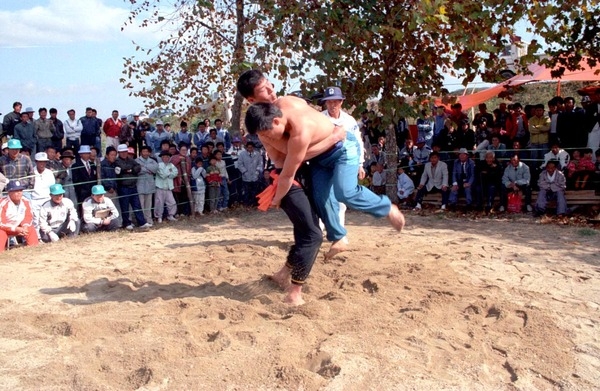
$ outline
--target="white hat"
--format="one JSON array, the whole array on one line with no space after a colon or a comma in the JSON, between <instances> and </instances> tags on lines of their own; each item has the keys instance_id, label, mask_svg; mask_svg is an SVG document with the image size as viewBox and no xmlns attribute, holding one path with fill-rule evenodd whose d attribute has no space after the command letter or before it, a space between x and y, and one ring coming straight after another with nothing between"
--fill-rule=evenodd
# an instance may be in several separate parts
<instances>
[{"instance_id":1,"label":"white hat","mask_svg":"<svg viewBox=\"0 0 600 391\"><path fill-rule=\"evenodd\" d=\"M459 150L459 154L468 154L468 152L466 148L460 148Z\"/></svg>"},{"instance_id":2,"label":"white hat","mask_svg":"<svg viewBox=\"0 0 600 391\"><path fill-rule=\"evenodd\" d=\"M159 120L157 122L156 120L156 125L163 125L163 121Z\"/></svg>"},{"instance_id":3,"label":"white hat","mask_svg":"<svg viewBox=\"0 0 600 391\"><path fill-rule=\"evenodd\" d=\"M8 143L6 142L2 144L1 149L4 150L6 148L8 148Z\"/></svg>"},{"instance_id":4,"label":"white hat","mask_svg":"<svg viewBox=\"0 0 600 391\"><path fill-rule=\"evenodd\" d=\"M49 161L47 154L48 153L43 152L39 152L37 153L36 153L34 158L36 162L37 161L41 162L45 162Z\"/></svg>"},{"instance_id":5,"label":"white hat","mask_svg":"<svg viewBox=\"0 0 600 391\"><path fill-rule=\"evenodd\" d=\"M86 145L81 145L79 149L78 154L86 154L84 153L90 154L91 152L90 146Z\"/></svg>"},{"instance_id":6,"label":"white hat","mask_svg":"<svg viewBox=\"0 0 600 391\"><path fill-rule=\"evenodd\" d=\"M119 144L117 148L117 152L128 152L128 146L125 144Z\"/></svg>"}]
</instances>

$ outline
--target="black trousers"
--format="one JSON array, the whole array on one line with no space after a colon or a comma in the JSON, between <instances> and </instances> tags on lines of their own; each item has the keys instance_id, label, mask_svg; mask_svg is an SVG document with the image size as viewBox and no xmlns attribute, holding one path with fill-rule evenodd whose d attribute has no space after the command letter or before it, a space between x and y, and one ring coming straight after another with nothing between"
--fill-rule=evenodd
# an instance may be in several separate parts
<instances>
[{"instance_id":1,"label":"black trousers","mask_svg":"<svg viewBox=\"0 0 600 391\"><path fill-rule=\"evenodd\" d=\"M282 210L286 213L293 225L294 242L288 254L286 264L291 270L291 278L293 284L303 284L309 275L323 240L323 235L318 222L318 218L304 190L296 185L292 185L291 189L282 200L280 206Z\"/></svg>"}]
</instances>

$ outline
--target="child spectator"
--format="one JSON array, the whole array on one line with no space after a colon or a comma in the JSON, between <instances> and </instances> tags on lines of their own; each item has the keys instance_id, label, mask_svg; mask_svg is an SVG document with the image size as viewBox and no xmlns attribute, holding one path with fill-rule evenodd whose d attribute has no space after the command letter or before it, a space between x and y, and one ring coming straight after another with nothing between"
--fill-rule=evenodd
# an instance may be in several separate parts
<instances>
[{"instance_id":1,"label":"child spectator","mask_svg":"<svg viewBox=\"0 0 600 391\"><path fill-rule=\"evenodd\" d=\"M222 151L218 150L214 150L214 156L216 159L216 167L218 167L220 171L221 182L220 189L220 193L219 200L217 206L219 212L227 211L229 200L229 176L227 170L227 165L223 157ZM212 131L215 129L211 129L211 133Z\"/></svg>"},{"instance_id":2,"label":"child spectator","mask_svg":"<svg viewBox=\"0 0 600 391\"><path fill-rule=\"evenodd\" d=\"M219 192L221 184L221 179L220 170L217 166L217 160L215 156L211 156L209 163L210 164L206 171L206 178L208 185L208 193L209 211L212 213L218 213L217 205L219 198Z\"/></svg>"},{"instance_id":3,"label":"child spectator","mask_svg":"<svg viewBox=\"0 0 600 391\"><path fill-rule=\"evenodd\" d=\"M195 209L195 214L199 216L203 215L204 208L205 204L206 192L206 187L205 183L206 171L203 166L203 160L200 156L195 159L195 166L192 170L192 175L191 188L194 199Z\"/></svg>"},{"instance_id":4,"label":"child spectator","mask_svg":"<svg viewBox=\"0 0 600 391\"><path fill-rule=\"evenodd\" d=\"M397 195L399 199L400 204L406 203L407 205L411 206L413 202L414 190L415 188L414 183L410 177L404 172L404 168L401 161L401 165L397 166Z\"/></svg>"},{"instance_id":5,"label":"child spectator","mask_svg":"<svg viewBox=\"0 0 600 391\"><path fill-rule=\"evenodd\" d=\"M178 174L177 168L170 162L171 154L167 151L162 151L159 155L161 161L158 165L155 181L156 186L155 201L155 209L154 213L158 223L162 223L163 211L166 202L168 217L166 218L170 221L174 221L178 220L174 216L177 211L177 206L173 194L174 185L173 180Z\"/></svg>"}]
</instances>

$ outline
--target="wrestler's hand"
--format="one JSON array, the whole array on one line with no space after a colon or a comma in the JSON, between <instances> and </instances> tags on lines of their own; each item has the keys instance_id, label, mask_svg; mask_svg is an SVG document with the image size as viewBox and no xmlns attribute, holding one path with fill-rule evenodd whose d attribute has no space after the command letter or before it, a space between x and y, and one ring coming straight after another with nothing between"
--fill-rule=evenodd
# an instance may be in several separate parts
<instances>
[{"instance_id":1,"label":"wrestler's hand","mask_svg":"<svg viewBox=\"0 0 600 391\"><path fill-rule=\"evenodd\" d=\"M333 131L332 135L335 141L335 142L344 141L346 138L346 134L347 134L346 130L343 126L335 125Z\"/></svg>"},{"instance_id":2,"label":"wrestler's hand","mask_svg":"<svg viewBox=\"0 0 600 391\"><path fill-rule=\"evenodd\" d=\"M358 176L359 180L363 180L365 178L366 174L366 173L362 165L360 167L359 165Z\"/></svg>"},{"instance_id":3,"label":"wrestler's hand","mask_svg":"<svg viewBox=\"0 0 600 391\"><path fill-rule=\"evenodd\" d=\"M278 199L274 198L271 203L270 207L273 208L278 208L280 207L281 199Z\"/></svg>"}]
</instances>

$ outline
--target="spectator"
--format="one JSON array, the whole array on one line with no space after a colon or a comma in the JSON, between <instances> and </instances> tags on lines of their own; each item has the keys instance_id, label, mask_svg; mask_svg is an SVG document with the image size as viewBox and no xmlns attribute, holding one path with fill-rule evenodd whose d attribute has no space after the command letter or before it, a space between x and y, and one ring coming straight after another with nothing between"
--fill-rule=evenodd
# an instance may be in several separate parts
<instances>
[{"instance_id":1,"label":"spectator","mask_svg":"<svg viewBox=\"0 0 600 391\"><path fill-rule=\"evenodd\" d=\"M79 149L81 138L81 134L83 127L81 119L75 119L76 111L70 108L67 112L69 118L64 121L65 136L66 138L65 148L71 149L75 151Z\"/></svg>"},{"instance_id":2,"label":"spectator","mask_svg":"<svg viewBox=\"0 0 600 391\"><path fill-rule=\"evenodd\" d=\"M557 133L562 147L572 154L573 150L586 147L587 145L588 132L584 125L585 121L585 114L583 109L575 107L575 99L572 97L568 97L564 99L564 111L560 112L557 119Z\"/></svg>"},{"instance_id":3,"label":"spectator","mask_svg":"<svg viewBox=\"0 0 600 391\"><path fill-rule=\"evenodd\" d=\"M485 160L480 162L477 166L478 181L476 181L478 189L478 203L480 207L484 199L485 201L485 212L489 213L493 210L493 205L496 194L500 192L500 200L503 197L502 182L503 169L501 164L495 157L494 151L486 151Z\"/></svg>"},{"instance_id":4,"label":"spectator","mask_svg":"<svg viewBox=\"0 0 600 391\"><path fill-rule=\"evenodd\" d=\"M39 210L44 203L50 200L50 187L57 182L56 181L53 172L46 168L48 160L46 152L38 152L35 156L35 162L36 166L34 170L35 175L33 191L31 195L31 206L34 219L33 223L36 230L39 228L38 223Z\"/></svg>"},{"instance_id":5,"label":"spectator","mask_svg":"<svg viewBox=\"0 0 600 391\"><path fill-rule=\"evenodd\" d=\"M549 140L550 145L559 142L559 139L557 131L558 127L557 128L559 112L558 105L558 99L555 97L548 101L548 109L549 113L548 114L550 119Z\"/></svg>"},{"instance_id":6,"label":"spectator","mask_svg":"<svg viewBox=\"0 0 600 391\"><path fill-rule=\"evenodd\" d=\"M223 128L223 123L221 119L215 119L214 123L216 131L217 131L217 137L219 137L224 143L225 150L224 153L226 152L228 153L232 147L231 137L229 132L227 129Z\"/></svg>"},{"instance_id":7,"label":"spectator","mask_svg":"<svg viewBox=\"0 0 600 391\"><path fill-rule=\"evenodd\" d=\"M115 170L116 166L117 152L113 146L106 147L105 157L101 163L101 183L105 190L105 197L109 197L120 215L116 218L116 223L120 228L122 225L122 216L119 199L117 191L117 176Z\"/></svg>"},{"instance_id":8,"label":"spectator","mask_svg":"<svg viewBox=\"0 0 600 391\"><path fill-rule=\"evenodd\" d=\"M63 140L65 136L63 122L58 119L57 116L58 113L56 108L51 108L49 111L50 116L50 120L53 124L54 130L51 137L51 146L54 147L55 151L60 151L63 146ZM47 152L47 148L44 150L40 150L40 152L45 151Z\"/></svg>"},{"instance_id":9,"label":"spectator","mask_svg":"<svg viewBox=\"0 0 600 391\"><path fill-rule=\"evenodd\" d=\"M568 175L572 182L575 190L582 190L588 188L588 181L595 171L595 165L592 159L593 151L589 148L587 148L582 151L583 157L579 158L579 152L577 149L573 154L573 159L568 166Z\"/></svg>"},{"instance_id":10,"label":"spectator","mask_svg":"<svg viewBox=\"0 0 600 391\"><path fill-rule=\"evenodd\" d=\"M117 151L119 156L115 163L115 172L117 176L117 192L119 196L119 201L122 215L123 225L127 230L133 230L133 225L130 220L129 207L131 207L136 219L137 223L140 228L148 228L153 227L151 223L147 222L141 209L140 201L137 192L137 178L141 170L141 166L133 159L129 156L128 147L124 144L119 144Z\"/></svg>"},{"instance_id":11,"label":"spectator","mask_svg":"<svg viewBox=\"0 0 600 391\"><path fill-rule=\"evenodd\" d=\"M13 111L5 115L3 119L2 128L3 133L7 136L14 136L14 128L21 120L21 114L22 104L18 101L13 103Z\"/></svg>"},{"instance_id":12,"label":"spectator","mask_svg":"<svg viewBox=\"0 0 600 391\"><path fill-rule=\"evenodd\" d=\"M219 193L221 182L220 170L217 166L217 158L213 155L210 159L209 167L206 170L207 174L206 178L208 185L208 191L209 211L212 213L218 213L217 206L219 197Z\"/></svg>"},{"instance_id":13,"label":"spectator","mask_svg":"<svg viewBox=\"0 0 600 391\"><path fill-rule=\"evenodd\" d=\"M72 165L75 158L74 153L70 150L65 150L61 155L61 167L57 178L56 179L57 183L62 184L66 192L65 195L68 198L77 206L78 202L73 180L72 169Z\"/></svg>"},{"instance_id":14,"label":"spectator","mask_svg":"<svg viewBox=\"0 0 600 391\"><path fill-rule=\"evenodd\" d=\"M551 118L544 115L544 104L539 104L534 106L534 116L529 120L530 142L530 157L533 165L537 167L542 158L544 153L549 149L549 134L551 123Z\"/></svg>"},{"instance_id":15,"label":"spectator","mask_svg":"<svg viewBox=\"0 0 600 391\"><path fill-rule=\"evenodd\" d=\"M414 196L414 192L415 188L412 179L406 174L404 170L404 166L406 166L407 162L401 162L397 169L397 194L400 203L406 203L409 207L413 200Z\"/></svg>"},{"instance_id":16,"label":"spectator","mask_svg":"<svg viewBox=\"0 0 600 391\"><path fill-rule=\"evenodd\" d=\"M541 166L542 169L544 169L548 161L553 160L558 163L558 167L561 171L565 172L569 164L570 159L570 155L564 150L560 148L560 144L557 140L551 143L551 148L549 152L544 155L544 162Z\"/></svg>"},{"instance_id":17,"label":"spectator","mask_svg":"<svg viewBox=\"0 0 600 391\"><path fill-rule=\"evenodd\" d=\"M424 164L426 164L429 160L430 155L432 151L426 143L425 139L421 137L417 138L417 143L415 147L413 147L413 157L411 167L413 169L417 172L417 175L420 175L423 171Z\"/></svg>"},{"instance_id":18,"label":"spectator","mask_svg":"<svg viewBox=\"0 0 600 391\"><path fill-rule=\"evenodd\" d=\"M139 153L140 149L136 148L134 140L134 134L136 126L136 122L132 121L128 123L127 120L127 116L122 115L121 118L122 126L119 134L118 143L121 144L125 144L134 149L134 153Z\"/></svg>"},{"instance_id":19,"label":"spectator","mask_svg":"<svg viewBox=\"0 0 600 391\"><path fill-rule=\"evenodd\" d=\"M23 192L26 188L25 184L18 180L11 180L8 184L6 190L9 193L0 200L0 253L6 249L9 238L14 237L25 242L27 246L36 246L38 243L38 236L33 225L33 216L31 206L29 201L23 197Z\"/></svg>"},{"instance_id":20,"label":"spectator","mask_svg":"<svg viewBox=\"0 0 600 391\"><path fill-rule=\"evenodd\" d=\"M20 180L22 186L23 186L27 189L33 189L33 166L30 158L24 154L20 153L22 146L20 140L13 138L7 141L7 145L8 153L4 156L0 157L0 172L9 180Z\"/></svg>"},{"instance_id":21,"label":"spectator","mask_svg":"<svg viewBox=\"0 0 600 391\"><path fill-rule=\"evenodd\" d=\"M173 140L172 134L164 129L164 125L162 121L156 121L156 130L146 134L146 144L151 147L155 151L160 151L162 142L166 140L170 142Z\"/></svg>"},{"instance_id":22,"label":"spectator","mask_svg":"<svg viewBox=\"0 0 600 391\"><path fill-rule=\"evenodd\" d=\"M416 124L418 132L418 138L422 138L425 140L428 147L431 148L433 142L434 130L434 122L433 118L429 114L429 112L426 108L420 111L421 116L417 119Z\"/></svg>"},{"instance_id":23,"label":"spectator","mask_svg":"<svg viewBox=\"0 0 600 391\"><path fill-rule=\"evenodd\" d=\"M487 105L484 103L479 103L478 108L479 112L475 114L473 124L478 127L479 127L482 121L485 121L489 129L491 129L493 125L494 121L494 116L490 113L487 110Z\"/></svg>"},{"instance_id":24,"label":"spectator","mask_svg":"<svg viewBox=\"0 0 600 391\"><path fill-rule=\"evenodd\" d=\"M519 103L515 103L513 106L514 111L513 111L508 119L506 124L507 130L507 135L510 139L512 141L518 140L521 144L521 146L527 146L529 143L529 124L528 119L526 115L523 111L522 105Z\"/></svg>"},{"instance_id":25,"label":"spectator","mask_svg":"<svg viewBox=\"0 0 600 391\"><path fill-rule=\"evenodd\" d=\"M471 208L473 203L472 192L473 186L475 179L475 163L469 158L468 151L464 148L460 148L458 158L453 165L452 176L452 185L449 202L452 207L456 206L459 193L462 190L465 194L467 209Z\"/></svg>"},{"instance_id":26,"label":"spectator","mask_svg":"<svg viewBox=\"0 0 600 391\"><path fill-rule=\"evenodd\" d=\"M194 196L195 215L199 216L203 215L204 207L205 207L206 189L205 179L206 175L206 171L203 166L203 161L201 157L197 157L194 162L195 166L192 170L192 185L191 183L193 198Z\"/></svg>"},{"instance_id":27,"label":"spectator","mask_svg":"<svg viewBox=\"0 0 600 391\"><path fill-rule=\"evenodd\" d=\"M173 195L174 184L172 180L178 176L178 169L170 162L171 154L167 151L161 151L158 157L162 160L158 163L158 168L155 179L156 190L155 197L155 206L154 215L157 220L157 223L162 223L165 203L167 207L167 219L170 221L176 221L175 215L177 211L177 205Z\"/></svg>"},{"instance_id":28,"label":"spectator","mask_svg":"<svg viewBox=\"0 0 600 391\"><path fill-rule=\"evenodd\" d=\"M442 192L442 202L441 209L445 211L449 196L448 181L448 169L446 163L439 160L439 154L436 152L431 152L429 162L424 165L424 170L418 188L416 199L416 205L415 210L420 210L423 199L426 194L432 192Z\"/></svg>"},{"instance_id":29,"label":"spectator","mask_svg":"<svg viewBox=\"0 0 600 391\"><path fill-rule=\"evenodd\" d=\"M174 135L174 141L176 145L185 145L188 149L191 147L192 143L192 134L188 131L187 122L181 120L180 125L180 131Z\"/></svg>"},{"instance_id":30,"label":"spectator","mask_svg":"<svg viewBox=\"0 0 600 391\"><path fill-rule=\"evenodd\" d=\"M386 185L387 181L386 174L384 170L383 165L378 163L371 163L372 179L372 186L374 194L382 195L386 195Z\"/></svg>"},{"instance_id":31,"label":"spectator","mask_svg":"<svg viewBox=\"0 0 600 391\"><path fill-rule=\"evenodd\" d=\"M229 189L228 187L230 182L225 162L222 158L222 152L217 149L214 152L214 156L217 160L216 165L220 170L221 184L219 191L219 200L217 204L217 209L220 213L228 209L229 196ZM223 144L220 141L219 144Z\"/></svg>"},{"instance_id":32,"label":"spectator","mask_svg":"<svg viewBox=\"0 0 600 391\"><path fill-rule=\"evenodd\" d=\"M434 130L433 141L432 145L440 142L445 130L445 123L448 116L446 113L446 108L442 105L436 107L436 114L434 117Z\"/></svg>"},{"instance_id":33,"label":"spectator","mask_svg":"<svg viewBox=\"0 0 600 391\"><path fill-rule=\"evenodd\" d=\"M187 148L183 145L179 150L179 154L172 154L171 163L177 168L178 174L173 181L174 187L173 191L177 204L178 214L187 216L191 214L190 201L191 201L188 196L188 191L187 186L189 185L184 178L184 174L188 177L188 181L191 176L191 171L192 167L191 160L187 154Z\"/></svg>"},{"instance_id":34,"label":"spectator","mask_svg":"<svg viewBox=\"0 0 600 391\"><path fill-rule=\"evenodd\" d=\"M46 108L40 108L38 112L40 117L34 123L35 132L37 140L36 151L44 152L47 146L53 145L52 138L55 132L54 122L47 118L48 113ZM34 154L36 152L31 152Z\"/></svg>"},{"instance_id":35,"label":"spectator","mask_svg":"<svg viewBox=\"0 0 600 391\"><path fill-rule=\"evenodd\" d=\"M197 130L193 137L193 141L195 146L199 148L200 148L204 145L207 140L209 136L209 132L208 132L206 124L204 122L200 122L197 126Z\"/></svg>"},{"instance_id":36,"label":"spectator","mask_svg":"<svg viewBox=\"0 0 600 391\"><path fill-rule=\"evenodd\" d=\"M65 191L61 184L53 184L50 188L50 199L40 207L38 223L41 239L45 242L55 242L64 237L74 237L79 234L80 222L76 210L72 201L64 197Z\"/></svg>"},{"instance_id":37,"label":"spectator","mask_svg":"<svg viewBox=\"0 0 600 391\"><path fill-rule=\"evenodd\" d=\"M78 203L82 203L87 198L91 195L91 190L97 179L96 165L90 160L91 156L91 150L89 145L82 144L78 152L80 158L76 160L71 169L73 182L77 196Z\"/></svg>"},{"instance_id":38,"label":"spectator","mask_svg":"<svg viewBox=\"0 0 600 391\"><path fill-rule=\"evenodd\" d=\"M538 181L539 191L536 203L535 215L538 216L545 213L547 202L551 200L555 200L557 204L557 216L563 216L567 211L567 206L565 194L566 184L566 179L563 173L557 169L557 161L551 160L546 163L546 167L544 171L540 176Z\"/></svg>"},{"instance_id":39,"label":"spectator","mask_svg":"<svg viewBox=\"0 0 600 391\"><path fill-rule=\"evenodd\" d=\"M460 126L457 131L456 138L457 143L456 145L459 149L464 148L470 151L476 148L476 140L475 133L471 127L468 119L464 119L460 122Z\"/></svg>"},{"instance_id":40,"label":"spectator","mask_svg":"<svg viewBox=\"0 0 600 391\"><path fill-rule=\"evenodd\" d=\"M54 146L48 146L45 151L48 158L48 162L46 164L46 168L52 171L56 179L57 178L58 178L61 168L62 165L60 159L57 155L57 151Z\"/></svg>"},{"instance_id":41,"label":"spectator","mask_svg":"<svg viewBox=\"0 0 600 391\"><path fill-rule=\"evenodd\" d=\"M21 114L21 122L15 125L14 130L14 139L20 140L23 147L29 148L32 154L36 154L35 153L37 146L37 141L35 129L33 122L30 120L29 113L25 112Z\"/></svg>"},{"instance_id":42,"label":"spectator","mask_svg":"<svg viewBox=\"0 0 600 391\"><path fill-rule=\"evenodd\" d=\"M402 115L398 120L398 121L395 127L396 139L397 146L399 150L405 146L406 140L412 140L412 136L406 120ZM363 150L364 148L364 137L361 137L361 141L363 141ZM434 139L435 137L435 129L434 132Z\"/></svg>"},{"instance_id":43,"label":"spectator","mask_svg":"<svg viewBox=\"0 0 600 391\"><path fill-rule=\"evenodd\" d=\"M499 135L498 134L494 134L491 139L491 143L487 146L487 151L490 151L494 152L495 157L498 161L502 162L506 157L506 148L505 144L501 143L501 139ZM487 157L487 152L486 155Z\"/></svg>"},{"instance_id":44,"label":"spectator","mask_svg":"<svg viewBox=\"0 0 600 391\"><path fill-rule=\"evenodd\" d=\"M80 146L96 146L96 137L100 137L100 131L102 123L98 123L99 119L95 117L94 113L94 109L87 107L86 110L86 115L80 118L79 121L81 123L82 127L80 135Z\"/></svg>"},{"instance_id":45,"label":"spectator","mask_svg":"<svg viewBox=\"0 0 600 391\"><path fill-rule=\"evenodd\" d=\"M158 169L158 164L155 160L151 158L151 149L147 146L143 146L141 149L141 156L136 159L136 162L140 165L141 169L137 181L137 191L140 198L140 201L144 216L147 222L152 222L152 200L156 189L154 177Z\"/></svg>"},{"instance_id":46,"label":"spectator","mask_svg":"<svg viewBox=\"0 0 600 391\"><path fill-rule=\"evenodd\" d=\"M105 188L101 185L94 185L91 191L91 196L87 198L82 204L83 214L83 223L81 228L82 232L111 231L115 230L119 228L117 221L119 213L111 199L105 197Z\"/></svg>"},{"instance_id":47,"label":"spectator","mask_svg":"<svg viewBox=\"0 0 600 391\"><path fill-rule=\"evenodd\" d=\"M511 157L509 165L505 168L502 180L503 185L507 192L503 200L503 203L500 210L501 212L505 210L508 200L508 193L522 192L525 196L526 211L531 212L532 210L531 201L530 170L528 166L520 161L519 156L515 154Z\"/></svg>"},{"instance_id":48,"label":"spectator","mask_svg":"<svg viewBox=\"0 0 600 391\"><path fill-rule=\"evenodd\" d=\"M233 163L234 175L229 176L233 178L232 181L232 189L231 193L237 195L234 200L241 204L245 203L244 202L243 195L243 183L241 171L239 169L239 155L244 149L243 145L241 145L241 139L237 136L232 139L232 147L230 152Z\"/></svg>"},{"instance_id":49,"label":"spectator","mask_svg":"<svg viewBox=\"0 0 600 391\"><path fill-rule=\"evenodd\" d=\"M246 150L240 151L238 158L238 167L241 175L243 190L243 203L247 206L256 206L257 202L256 197L259 192L259 179L261 178L263 170L262 157L259 153L255 151L255 147L253 142L248 142L246 145Z\"/></svg>"}]
</instances>

